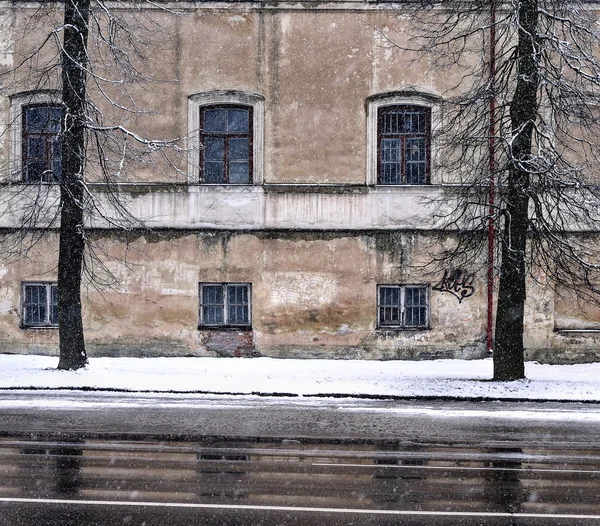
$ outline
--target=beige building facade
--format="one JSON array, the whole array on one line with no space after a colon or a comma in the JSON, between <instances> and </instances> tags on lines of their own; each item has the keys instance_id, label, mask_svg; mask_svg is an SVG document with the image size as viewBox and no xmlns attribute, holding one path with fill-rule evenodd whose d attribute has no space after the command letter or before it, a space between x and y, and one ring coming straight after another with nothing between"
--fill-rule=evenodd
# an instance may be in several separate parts
<instances>
[{"instance_id":1,"label":"beige building facade","mask_svg":"<svg viewBox=\"0 0 600 526\"><path fill-rule=\"evenodd\" d=\"M249 356L390 359L477 358L486 357L486 273L448 269L431 271L426 265L441 246L452 241L452 232L441 232L437 215L453 176L440 170L434 131L443 117L438 102L456 83L458 71L432 72L426 58L412 56L392 44L406 42L406 21L400 10L375 3L334 1L326 3L212 2L173 4L173 11L148 8L148 14L163 30L144 67L162 82L132 92L140 105L155 112L131 118L107 107L106 114L150 137L181 139L169 163L138 163L117 182L121 201L151 230L133 228L124 234L104 218L90 217L88 239L97 259L90 259L91 276L83 292L85 333L90 356ZM5 232L22 227L20 203L44 196L41 206L50 216L57 197L51 109L61 102L51 80L43 87L22 79L0 103L5 128L0 140L0 155L8 177L27 184L10 185L2 190L0 227ZM55 318L57 238L55 223L39 240L35 228L28 239L37 239L27 256L0 262L0 352L58 354L58 337ZM600 350L600 311L556 293L542 274L529 282L525 342L529 358L550 362L595 361ZM9 40L2 51L2 68L14 66L28 47L19 30L36 7L32 4L0 3L0 16ZM102 196L102 185L90 174L90 191ZM41 213L39 227L49 223Z\"/></svg>"}]
</instances>

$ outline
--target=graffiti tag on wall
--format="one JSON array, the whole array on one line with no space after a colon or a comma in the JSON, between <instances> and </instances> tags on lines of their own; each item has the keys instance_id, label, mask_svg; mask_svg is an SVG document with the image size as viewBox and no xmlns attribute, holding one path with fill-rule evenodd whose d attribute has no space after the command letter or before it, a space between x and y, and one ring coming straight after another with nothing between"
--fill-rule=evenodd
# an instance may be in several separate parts
<instances>
[{"instance_id":1,"label":"graffiti tag on wall","mask_svg":"<svg viewBox=\"0 0 600 526\"><path fill-rule=\"evenodd\" d=\"M448 292L456 297L460 304L464 298L465 299L473 295L475 290L473 285L475 278L474 274L465 273L462 269L457 269L453 270L445 270L442 280L436 285L432 287L432 290L443 292Z\"/></svg>"}]
</instances>

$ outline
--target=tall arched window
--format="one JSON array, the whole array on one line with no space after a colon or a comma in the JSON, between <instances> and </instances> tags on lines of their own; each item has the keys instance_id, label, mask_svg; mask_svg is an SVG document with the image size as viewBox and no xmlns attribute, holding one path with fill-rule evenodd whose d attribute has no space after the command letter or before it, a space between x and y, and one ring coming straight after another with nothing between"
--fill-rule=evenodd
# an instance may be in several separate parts
<instances>
[{"instance_id":1,"label":"tall arched window","mask_svg":"<svg viewBox=\"0 0 600 526\"><path fill-rule=\"evenodd\" d=\"M53 182L60 181L62 174L62 148L61 123L63 112L62 107L58 105L49 105L35 104L37 105L24 106L22 110L22 157L23 179L27 182Z\"/></svg>"},{"instance_id":2,"label":"tall arched window","mask_svg":"<svg viewBox=\"0 0 600 526\"><path fill-rule=\"evenodd\" d=\"M430 146L431 112L429 108L409 105L397 105L379 108L378 113L377 133L378 151L378 173L377 182L384 185L405 184L423 185L429 183L430 177Z\"/></svg>"},{"instance_id":3,"label":"tall arched window","mask_svg":"<svg viewBox=\"0 0 600 526\"><path fill-rule=\"evenodd\" d=\"M214 91L192 95L188 100L189 154L189 183L236 185L261 184L263 180L264 132L264 99L261 95L234 91Z\"/></svg>"},{"instance_id":4,"label":"tall arched window","mask_svg":"<svg viewBox=\"0 0 600 526\"><path fill-rule=\"evenodd\" d=\"M234 105L220 105L216 106L202 106L199 110L200 163L199 182L203 183L224 184L249 184L252 180L252 141L253 137L252 114L252 108Z\"/></svg>"},{"instance_id":5,"label":"tall arched window","mask_svg":"<svg viewBox=\"0 0 600 526\"><path fill-rule=\"evenodd\" d=\"M436 177L432 177L432 166L436 166L436 157L432 138L434 129L439 125L440 115L440 97L411 88L401 91L377 94L367 98L367 185L425 185L439 182Z\"/></svg>"},{"instance_id":6,"label":"tall arched window","mask_svg":"<svg viewBox=\"0 0 600 526\"><path fill-rule=\"evenodd\" d=\"M62 147L61 124L63 113L63 108L61 102L61 93L54 90L44 90L18 93L11 96L10 124L11 130L11 180L16 181L53 183L61 180L62 175Z\"/></svg>"}]
</instances>

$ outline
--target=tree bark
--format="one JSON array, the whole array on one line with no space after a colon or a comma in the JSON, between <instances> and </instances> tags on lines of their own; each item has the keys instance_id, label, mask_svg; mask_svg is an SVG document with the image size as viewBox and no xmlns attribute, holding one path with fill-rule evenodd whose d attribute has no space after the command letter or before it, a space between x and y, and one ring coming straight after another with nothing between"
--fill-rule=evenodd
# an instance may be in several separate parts
<instances>
[{"instance_id":1,"label":"tree bark","mask_svg":"<svg viewBox=\"0 0 600 526\"><path fill-rule=\"evenodd\" d=\"M511 152L512 156L507 183L507 202L501 235L502 255L497 308L494 360L494 380L509 381L524 378L524 347L523 336L526 287L525 257L527 245L530 172L532 152L534 125L538 111L539 66L537 58L538 0L521 0L518 13L519 26L517 49L517 82L510 109L513 142Z\"/></svg>"},{"instance_id":2,"label":"tree bark","mask_svg":"<svg viewBox=\"0 0 600 526\"><path fill-rule=\"evenodd\" d=\"M83 329L81 298L81 283L85 242L84 217L85 120L87 95L86 88L87 48L90 0L66 0L64 19L64 46L62 52L62 93L63 101L62 146L61 214L58 269L58 312L60 359L58 369L77 369L86 365L87 361Z\"/></svg>"}]
</instances>

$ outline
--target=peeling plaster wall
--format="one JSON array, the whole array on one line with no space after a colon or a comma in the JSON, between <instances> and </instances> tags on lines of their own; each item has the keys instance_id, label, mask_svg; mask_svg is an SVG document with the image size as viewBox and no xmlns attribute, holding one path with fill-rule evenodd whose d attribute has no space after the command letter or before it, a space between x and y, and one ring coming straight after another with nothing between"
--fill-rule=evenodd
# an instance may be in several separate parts
<instances>
[{"instance_id":1,"label":"peeling plaster wall","mask_svg":"<svg viewBox=\"0 0 600 526\"><path fill-rule=\"evenodd\" d=\"M233 232L167 231L144 235L95 232L90 235L98 254L104 254L107 273L96 273L97 280L114 284L98 289L88 282L83 292L85 333L90 356L105 355L171 356L260 355L279 357L363 358L368 359L480 358L485 356L486 297L484 276L474 276L474 294L459 303L455 295L431 289L442 277L441 271L429 272L422 268L444 241L426 232L413 231L368 233L289 231ZM47 236L25 259L10 265L0 265L0 352L39 353L57 354L58 335L56 329L22 329L20 323L21 281L55 281L57 236ZM556 331L555 295L549 284L539 277L529 280L526 310L526 345L528 358L546 362L594 361L600 347L600 332ZM219 331L198 330L198 283L242 282L252 284L252 330L219 335ZM377 328L377 284L421 283L430 285L430 330L385 330ZM571 309L571 319L578 315Z\"/></svg>"},{"instance_id":2,"label":"peeling plaster wall","mask_svg":"<svg viewBox=\"0 0 600 526\"><path fill-rule=\"evenodd\" d=\"M430 329L414 331L379 330L376 326L376 284L427 283L434 286L441 278L441 271L429 275L422 267L436 250L432 212L440 203L426 200L446 195L440 183L453 181L451 174L433 173L428 187L376 187L368 177L368 100L379 94L412 90L450 97L462 71L449 68L434 75L428 71L428 58L398 52L390 42L406 42L408 21L398 10L375 3L333 1L326 4L263 2L259 5L218 2L176 4L176 13L151 8L147 13L164 31L143 69L162 82L130 88L132 96L148 113L127 116L99 101L107 121L125 125L154 139L180 138L181 151L168 153L171 165L152 157L125 166L119 178L124 205L156 231L152 234L116 235L105 222L90 218L91 236L107 268L95 277L111 286L86 285L83 298L86 336L90 355L210 355L227 352L229 343L275 357L397 358L484 357L486 305L484 276L475 276L475 293L460 303L451 293L430 290ZM188 173L187 153L199 147L186 139L194 134L188 121L188 100L193 94L229 90L250 93L264 99L264 185L232 186L196 185L197 173ZM562 329L596 326L598 311L587 310L581 316L560 306L542 274L528 283L525 342L529 358L545 361L591 361L600 354L600 332ZM49 233L24 260L0 264L0 352L57 353L57 329L21 329L21 281L55 280L57 237ZM251 282L253 329L229 338L198 328L198 282ZM43 4L51 18L36 17L25 32L26 19L41 7L32 3L0 5L0 69L10 67L44 31L37 26L60 21L60 4ZM0 167L10 174L10 99L1 97ZM0 228L19 227L22 215L12 200L1 199ZM17 74L11 94L36 88L36 80ZM56 189L43 185L37 200L53 203ZM44 89L58 88L57 70L48 76ZM17 188L23 202L34 197ZM94 180L93 161L87 177Z\"/></svg>"},{"instance_id":3,"label":"peeling plaster wall","mask_svg":"<svg viewBox=\"0 0 600 526\"><path fill-rule=\"evenodd\" d=\"M422 275L410 265L419 261L430 242L419 233L360 234L294 232L280 233L166 232L148 236L131 236L128 240L116 235L96 235L95 244L109 255L105 266L111 274L97 277L116 279L113 287L97 291L89 283L84 292L84 322L90 355L212 355L211 345L212 331L198 330L198 282L248 282L252 284L252 340L256 352L266 356L396 358L446 356L476 357L481 356L484 326L482 284L477 282L476 293L459 305L453 296L431 291L431 329L419 331L381 331L376 329L376 284L395 283L400 279L424 283ZM34 258L26 263L1 268L0 352L56 352L57 334L55 329L19 329L20 281L34 279L53 280L53 262L38 268L40 258ZM49 253L56 240L49 239L39 251Z\"/></svg>"}]
</instances>

